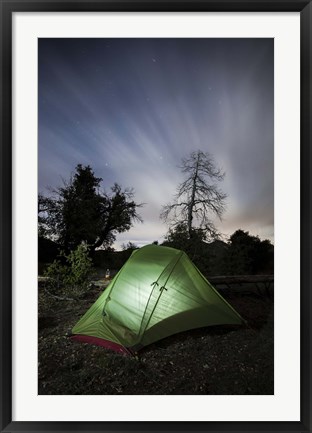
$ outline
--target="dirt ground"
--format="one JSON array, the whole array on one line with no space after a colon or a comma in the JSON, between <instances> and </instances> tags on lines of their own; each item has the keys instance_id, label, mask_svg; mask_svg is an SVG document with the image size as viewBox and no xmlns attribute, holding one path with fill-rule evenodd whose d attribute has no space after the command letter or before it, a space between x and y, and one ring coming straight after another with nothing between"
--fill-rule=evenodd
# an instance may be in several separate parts
<instances>
[{"instance_id":1,"label":"dirt ground","mask_svg":"<svg viewBox=\"0 0 312 433\"><path fill-rule=\"evenodd\" d=\"M49 299L43 290L39 288L39 308L38 327L39 331L38 352L38 364L39 394L66 395L102 395L123 394L180 395L184 394L237 395L244 394L265 395L274 393L273 308L273 295L269 298L261 295L253 287L221 290L221 294L248 322L248 326L218 326L202 328L177 334L155 343L142 350L137 357L123 356L98 346L73 341L65 335L75 324L100 294L100 289L96 288L88 293L88 297L79 301L62 301Z\"/></svg>"}]
</instances>

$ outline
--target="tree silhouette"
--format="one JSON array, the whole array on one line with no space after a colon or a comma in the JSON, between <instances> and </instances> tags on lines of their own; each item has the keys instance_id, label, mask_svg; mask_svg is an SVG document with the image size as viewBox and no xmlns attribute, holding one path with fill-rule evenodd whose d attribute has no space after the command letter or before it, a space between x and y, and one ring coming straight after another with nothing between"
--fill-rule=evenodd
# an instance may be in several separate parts
<instances>
[{"instance_id":1,"label":"tree silhouette","mask_svg":"<svg viewBox=\"0 0 312 433\"><path fill-rule=\"evenodd\" d=\"M262 240L257 236L250 235L249 232L239 229L234 232L229 238L226 262L227 273L231 275L242 275L257 274L265 272L266 273L274 273L274 247L269 240Z\"/></svg>"},{"instance_id":2,"label":"tree silhouette","mask_svg":"<svg viewBox=\"0 0 312 433\"><path fill-rule=\"evenodd\" d=\"M109 193L101 191L100 186L102 179L95 176L91 167L78 164L73 176L62 186L53 191L53 195L48 197L40 194L38 199L39 211L39 234L54 240L67 249L75 249L82 241L89 245L91 252L102 246L106 247L112 244L116 238L116 234L129 230L135 221L142 221L136 210L142 205L133 201L134 193L132 189L123 189L116 182Z\"/></svg>"},{"instance_id":3,"label":"tree silhouette","mask_svg":"<svg viewBox=\"0 0 312 433\"><path fill-rule=\"evenodd\" d=\"M191 238L194 232L193 230L194 226L203 230L209 237L214 238L218 237L218 232L209 215L216 215L220 220L225 209L225 199L228 196L219 189L217 183L223 180L225 175L216 165L214 160L211 155L200 150L191 153L187 158L182 158L182 163L180 167L186 178L178 187L172 203L164 205L160 217L174 227L182 223L186 224L189 237Z\"/></svg>"}]
</instances>

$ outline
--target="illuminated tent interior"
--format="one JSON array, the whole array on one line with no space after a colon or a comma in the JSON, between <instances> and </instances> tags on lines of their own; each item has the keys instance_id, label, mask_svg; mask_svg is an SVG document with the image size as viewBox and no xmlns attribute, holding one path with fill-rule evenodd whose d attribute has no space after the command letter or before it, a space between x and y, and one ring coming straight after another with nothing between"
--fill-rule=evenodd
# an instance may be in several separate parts
<instances>
[{"instance_id":1,"label":"illuminated tent interior","mask_svg":"<svg viewBox=\"0 0 312 433\"><path fill-rule=\"evenodd\" d=\"M173 334L195 328L224 324L243 324L244 320L223 298L213 287L201 273L184 252L176 249L155 245L148 245L133 252L129 259L115 276L109 285L90 308L81 318L72 330L72 338L81 341L104 346L118 352L131 354L152 343Z\"/></svg>"}]
</instances>

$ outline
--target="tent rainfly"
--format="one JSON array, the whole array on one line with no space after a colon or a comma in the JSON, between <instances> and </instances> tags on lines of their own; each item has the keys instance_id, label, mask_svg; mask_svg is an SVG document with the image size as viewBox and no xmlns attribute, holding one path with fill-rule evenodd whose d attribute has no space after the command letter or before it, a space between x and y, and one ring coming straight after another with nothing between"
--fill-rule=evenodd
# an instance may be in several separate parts
<instances>
[{"instance_id":1,"label":"tent rainfly","mask_svg":"<svg viewBox=\"0 0 312 433\"><path fill-rule=\"evenodd\" d=\"M172 248L155 245L148 245L133 252L128 260L112 280L106 289L72 329L72 338L78 340L103 346L114 350L118 352L131 354L152 343L173 334L195 328L223 324L244 324L244 320L222 297L212 286L183 251Z\"/></svg>"}]
</instances>

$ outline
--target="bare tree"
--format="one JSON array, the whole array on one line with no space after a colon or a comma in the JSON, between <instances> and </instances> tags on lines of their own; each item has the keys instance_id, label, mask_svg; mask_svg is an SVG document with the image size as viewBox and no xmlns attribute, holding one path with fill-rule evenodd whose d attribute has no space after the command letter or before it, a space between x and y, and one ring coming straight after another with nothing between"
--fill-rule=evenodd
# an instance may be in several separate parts
<instances>
[{"instance_id":1,"label":"bare tree","mask_svg":"<svg viewBox=\"0 0 312 433\"><path fill-rule=\"evenodd\" d=\"M211 214L217 216L220 220L225 209L225 199L228 196L219 189L217 183L224 179L225 174L221 169L217 168L213 157L208 153L198 150L190 154L187 158L183 158L180 167L186 178L178 187L172 203L166 204L163 208L160 216L164 221L168 222L173 226L183 223L187 225L188 234L191 238L194 225L204 230L207 235L214 238L217 236L218 232L210 217Z\"/></svg>"}]
</instances>

